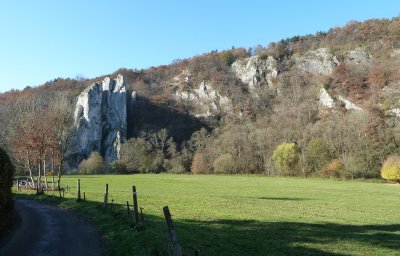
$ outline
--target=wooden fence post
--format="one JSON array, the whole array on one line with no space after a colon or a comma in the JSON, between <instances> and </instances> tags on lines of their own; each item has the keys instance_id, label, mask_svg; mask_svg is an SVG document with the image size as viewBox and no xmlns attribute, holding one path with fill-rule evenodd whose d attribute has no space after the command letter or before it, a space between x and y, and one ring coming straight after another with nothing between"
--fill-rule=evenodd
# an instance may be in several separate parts
<instances>
[{"instance_id":1,"label":"wooden fence post","mask_svg":"<svg viewBox=\"0 0 400 256\"><path fill-rule=\"evenodd\" d=\"M145 208L140 207L141 219L142 224L144 227L144 220L143 209Z\"/></svg>"},{"instance_id":2,"label":"wooden fence post","mask_svg":"<svg viewBox=\"0 0 400 256\"><path fill-rule=\"evenodd\" d=\"M60 200L62 198L61 189L62 188L58 187L59 195Z\"/></svg>"},{"instance_id":3,"label":"wooden fence post","mask_svg":"<svg viewBox=\"0 0 400 256\"><path fill-rule=\"evenodd\" d=\"M17 185L16 183L17 187L17 191L20 191L19 180L18 178L17 180Z\"/></svg>"},{"instance_id":4,"label":"wooden fence post","mask_svg":"<svg viewBox=\"0 0 400 256\"><path fill-rule=\"evenodd\" d=\"M86 201L85 191L84 193L83 191L83 200Z\"/></svg>"},{"instance_id":5,"label":"wooden fence post","mask_svg":"<svg viewBox=\"0 0 400 256\"><path fill-rule=\"evenodd\" d=\"M80 183L80 179L78 179L78 192L77 190L78 196L77 194L78 198L77 201L81 201L81 196Z\"/></svg>"},{"instance_id":6,"label":"wooden fence post","mask_svg":"<svg viewBox=\"0 0 400 256\"><path fill-rule=\"evenodd\" d=\"M182 256L181 248L180 247L178 243L177 238L176 232L174 228L173 222L171 216L168 206L165 206L163 209L164 214L168 229L169 234L173 249L173 255L176 256Z\"/></svg>"},{"instance_id":7,"label":"wooden fence post","mask_svg":"<svg viewBox=\"0 0 400 256\"><path fill-rule=\"evenodd\" d=\"M127 213L129 218L130 216L130 210L129 205L129 201L126 201L127 209Z\"/></svg>"},{"instance_id":8,"label":"wooden fence post","mask_svg":"<svg viewBox=\"0 0 400 256\"><path fill-rule=\"evenodd\" d=\"M104 196L104 208L107 208L108 202L108 184L106 184Z\"/></svg>"},{"instance_id":9,"label":"wooden fence post","mask_svg":"<svg viewBox=\"0 0 400 256\"><path fill-rule=\"evenodd\" d=\"M137 200L137 196L136 187L134 186L132 186L133 201L134 213L134 217L135 225L138 225L139 224L138 207Z\"/></svg>"}]
</instances>

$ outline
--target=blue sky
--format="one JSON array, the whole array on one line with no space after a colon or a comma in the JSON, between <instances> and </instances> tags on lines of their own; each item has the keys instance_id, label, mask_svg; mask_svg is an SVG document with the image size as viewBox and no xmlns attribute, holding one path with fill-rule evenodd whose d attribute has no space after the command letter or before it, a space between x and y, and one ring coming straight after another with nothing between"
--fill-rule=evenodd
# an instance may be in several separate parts
<instances>
[{"instance_id":1,"label":"blue sky","mask_svg":"<svg viewBox=\"0 0 400 256\"><path fill-rule=\"evenodd\" d=\"M27 86L35 86L58 77L75 77L79 75L93 77L110 73L121 67L140 69L170 63L175 59L189 57L216 49L221 50L236 47L250 47L258 44L267 45L271 42L296 35L303 35L327 30L332 27L345 25L350 20L361 21L372 18L391 18L400 14L400 1L386 0L375 1L371 0L299 1L275 1L204 0L200 1L176 0L160 1L110 0L0 0L0 93L14 88L21 89Z\"/></svg>"}]
</instances>

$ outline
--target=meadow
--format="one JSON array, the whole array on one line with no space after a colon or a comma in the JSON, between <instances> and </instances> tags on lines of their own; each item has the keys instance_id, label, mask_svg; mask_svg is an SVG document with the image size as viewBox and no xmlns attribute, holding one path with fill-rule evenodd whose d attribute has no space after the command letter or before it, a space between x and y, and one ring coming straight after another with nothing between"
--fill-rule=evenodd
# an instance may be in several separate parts
<instances>
[{"instance_id":1,"label":"meadow","mask_svg":"<svg viewBox=\"0 0 400 256\"><path fill-rule=\"evenodd\" d=\"M71 208L90 219L101 233L108 255L169 255L170 248L167 230L162 211L163 206L169 206L175 225L179 242L183 249L185 255L194 255L194 250L200 250L200 255L369 255L400 255L400 185L357 181L345 181L314 179L244 176L183 175L158 174L144 175L104 175L80 176L82 193L85 192L86 201L78 203L76 199L77 176L63 176L62 185L71 187L71 191L65 194L66 199L60 200L55 192L48 192L38 198L54 202L62 207ZM139 206L144 208L145 225L142 231L133 230L132 216L127 216L126 201L132 202L132 184L137 188ZM109 201L114 200L114 209L103 209L103 205L105 183L109 183ZM15 192L17 197L33 197L25 192Z\"/></svg>"}]
</instances>

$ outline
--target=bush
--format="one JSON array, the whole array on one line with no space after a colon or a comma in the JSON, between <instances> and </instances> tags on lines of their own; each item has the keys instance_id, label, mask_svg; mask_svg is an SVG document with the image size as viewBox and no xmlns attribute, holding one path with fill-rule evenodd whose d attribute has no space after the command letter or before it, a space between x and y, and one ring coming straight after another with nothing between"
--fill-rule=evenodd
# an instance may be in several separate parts
<instances>
[{"instance_id":1,"label":"bush","mask_svg":"<svg viewBox=\"0 0 400 256\"><path fill-rule=\"evenodd\" d=\"M97 152L92 152L89 158L82 161L79 166L79 172L82 174L96 174L101 173L102 169L103 169L104 161L101 155Z\"/></svg>"},{"instance_id":2,"label":"bush","mask_svg":"<svg viewBox=\"0 0 400 256\"><path fill-rule=\"evenodd\" d=\"M183 160L181 156L177 156L169 160L168 159L164 160L166 168L167 171L171 173L177 173L175 174L181 173L185 173L186 171L185 167L183 165Z\"/></svg>"},{"instance_id":3,"label":"bush","mask_svg":"<svg viewBox=\"0 0 400 256\"><path fill-rule=\"evenodd\" d=\"M384 179L388 180L392 180L396 181L400 183L400 156L389 156L384 163L381 169L381 177Z\"/></svg>"},{"instance_id":4,"label":"bush","mask_svg":"<svg viewBox=\"0 0 400 256\"><path fill-rule=\"evenodd\" d=\"M220 156L216 159L215 160L213 164L214 172L217 173L232 173L233 169L232 156L228 153L229 154L224 154Z\"/></svg>"},{"instance_id":5,"label":"bush","mask_svg":"<svg viewBox=\"0 0 400 256\"><path fill-rule=\"evenodd\" d=\"M220 55L221 62L225 64L227 66L231 66L234 62L236 59L236 58L232 52L233 51L223 51Z\"/></svg>"},{"instance_id":6,"label":"bush","mask_svg":"<svg viewBox=\"0 0 400 256\"><path fill-rule=\"evenodd\" d=\"M1 148L0 149L0 209L5 209L7 210L11 209L12 205L12 191L11 189L13 185L13 176L15 172L15 169L9 157L5 151Z\"/></svg>"},{"instance_id":7,"label":"bush","mask_svg":"<svg viewBox=\"0 0 400 256\"><path fill-rule=\"evenodd\" d=\"M193 157L192 163L191 170L193 174L199 174L206 173L208 172L207 163L203 153L200 153L196 152Z\"/></svg>"},{"instance_id":8,"label":"bush","mask_svg":"<svg viewBox=\"0 0 400 256\"><path fill-rule=\"evenodd\" d=\"M339 160L337 159L335 159L325 165L322 171L322 176L326 178L336 178L340 177L343 170L343 163Z\"/></svg>"},{"instance_id":9,"label":"bush","mask_svg":"<svg viewBox=\"0 0 400 256\"><path fill-rule=\"evenodd\" d=\"M296 143L284 143L280 145L279 145L274 152L272 158L277 166L281 172L281 174L288 175L296 174L297 170L297 165L299 161L300 149L297 145Z\"/></svg>"},{"instance_id":10,"label":"bush","mask_svg":"<svg viewBox=\"0 0 400 256\"><path fill-rule=\"evenodd\" d=\"M47 173L46 171L46 176L51 176L49 177L56 175L53 171L48 171Z\"/></svg>"},{"instance_id":11,"label":"bush","mask_svg":"<svg viewBox=\"0 0 400 256\"><path fill-rule=\"evenodd\" d=\"M127 168L125 164L118 161L114 161L109 164L109 169L115 173L116 174L122 174L127 172Z\"/></svg>"},{"instance_id":12,"label":"bush","mask_svg":"<svg viewBox=\"0 0 400 256\"><path fill-rule=\"evenodd\" d=\"M320 139L313 139L308 143L307 148L305 154L306 159L307 167L309 171L313 172L321 170L323 166L327 164L331 158L331 153L329 147L325 142L324 140Z\"/></svg>"}]
</instances>

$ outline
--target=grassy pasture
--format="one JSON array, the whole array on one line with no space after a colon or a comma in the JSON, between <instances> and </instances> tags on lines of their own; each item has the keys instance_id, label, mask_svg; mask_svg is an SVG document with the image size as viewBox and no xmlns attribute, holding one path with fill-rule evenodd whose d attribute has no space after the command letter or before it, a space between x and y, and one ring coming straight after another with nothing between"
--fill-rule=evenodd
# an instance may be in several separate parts
<instances>
[{"instance_id":1,"label":"grassy pasture","mask_svg":"<svg viewBox=\"0 0 400 256\"><path fill-rule=\"evenodd\" d=\"M179 241L186 255L194 255L193 249L199 249L203 255L400 255L400 186L380 183L371 183L356 181L342 181L315 179L239 176L186 175L149 174L147 175L111 175L81 176L81 191L86 193L86 201L79 203L75 201L76 196L77 176L65 176L62 180L63 187L68 184L71 188L71 192L65 194L67 199L61 201L52 196L53 192L39 198L52 201L63 207L72 208L89 218L102 233L105 246L110 255L169 255L169 246L166 226L163 216L162 207L168 205L173 216ZM135 233L132 229L132 216L128 219L126 211L126 200L132 203L131 188L132 184L137 186L139 206L144 208L145 218L145 230ZM109 183L109 200L113 199L117 206L113 209L103 210L102 205L105 183ZM27 192L19 192L18 197L28 197Z\"/></svg>"}]
</instances>

